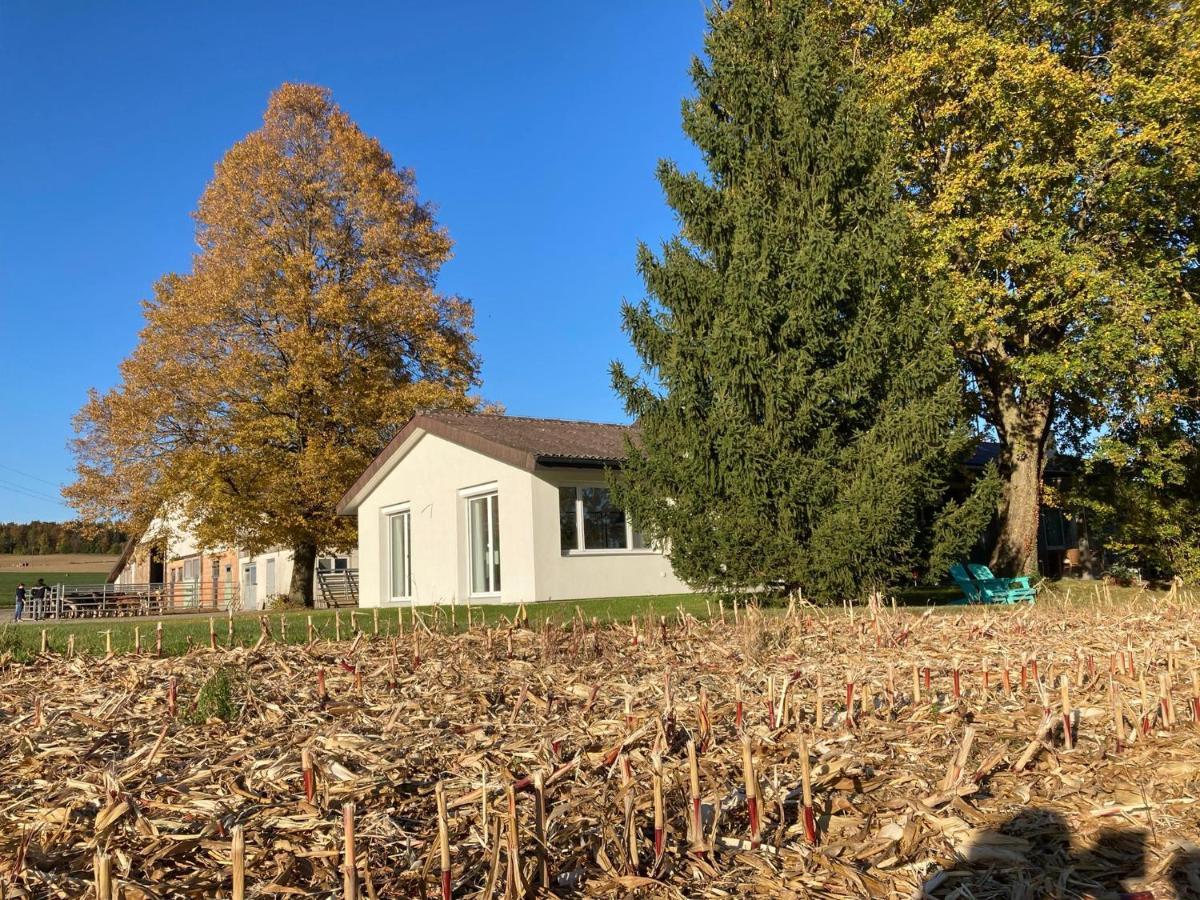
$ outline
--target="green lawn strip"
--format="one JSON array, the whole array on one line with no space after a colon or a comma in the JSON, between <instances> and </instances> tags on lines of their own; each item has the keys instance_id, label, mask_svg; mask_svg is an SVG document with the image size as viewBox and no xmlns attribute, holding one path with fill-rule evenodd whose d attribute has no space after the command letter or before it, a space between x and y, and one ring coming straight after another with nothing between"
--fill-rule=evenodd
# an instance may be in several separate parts
<instances>
[{"instance_id":1,"label":"green lawn strip","mask_svg":"<svg viewBox=\"0 0 1200 900\"><path fill-rule=\"evenodd\" d=\"M75 652L101 655L105 653L107 631L114 654L132 652L135 645L135 629L140 630L143 651L153 651L157 619L102 618L67 621L24 622L20 626L0 625L0 652L11 649L19 660L38 653L43 629L52 652L64 652L73 633ZM570 620L578 606L589 622L594 616L599 622L628 621L631 616L673 616L679 607L701 619L706 616L705 594L650 596L528 604L525 608L531 628L539 627L550 617L561 624ZM336 630L332 609L237 613L233 617L234 645L251 646L259 639L261 616L266 615L275 640L281 639L280 615L287 619L287 643L306 643L309 616L320 639L334 639ZM190 647L203 648L209 645L209 614L163 617L163 655L180 655ZM471 606L471 616L476 625L485 620L490 626L511 622L518 613L519 605ZM429 628L448 631L453 614L450 605L418 607L418 613ZM391 636L398 632L398 607L388 607L379 609L380 635ZM228 616L223 613L212 614L220 647L228 646ZM366 633L373 632L373 610L367 608L357 610L357 626ZM351 636L350 609L340 610L343 639ZM412 612L408 607L400 607L405 633L411 632ZM466 629L467 613L465 605L457 606L458 631Z\"/></svg>"},{"instance_id":2,"label":"green lawn strip","mask_svg":"<svg viewBox=\"0 0 1200 900\"><path fill-rule=\"evenodd\" d=\"M75 652L101 656L106 651L105 632L110 631L113 653L120 654L133 651L135 627L140 629L143 651L153 651L156 620L108 618L65 621L26 622L19 626L0 624L0 654L10 650L17 659L26 659L38 652L44 628L51 652L64 652L69 635L75 634ZM700 593L646 597L619 597L591 600L532 603L525 606L530 628L539 628L548 618L566 626L579 610L588 622L627 624L634 615L645 628L645 619L666 616L670 622L680 608L701 620L718 613L718 601L714 595ZM180 655L190 647L205 648L209 642L209 614L163 617L163 655ZM319 637L328 640L335 638L334 611L322 609L266 613L274 639L280 640L280 615L287 619L287 642L294 644L307 642L307 621L310 616ZM1088 582L1072 587L1070 595L1061 584L1044 590L1038 603L1055 607L1087 607L1095 604L1095 592ZM471 606L471 617L477 627L484 620L490 627L511 622L518 614L518 604ZM251 646L259 639L261 612L247 612L233 616L234 645ZM380 635L396 635L398 611L406 634L411 632L412 612L408 607L384 607L379 610ZM450 605L418 607L419 614L429 628L439 631L449 631L453 614ZM1162 596L1132 588L1112 588L1109 595L1114 603L1155 602ZM959 605L919 605L900 607L901 615L922 615L927 609L942 614L956 614L985 608ZM225 613L212 614L220 647L228 646L228 622ZM373 609L357 609L358 628L369 634L373 629ZM845 614L843 606L804 609L806 615L836 616ZM340 610L343 640L351 637L350 609ZM464 631L468 623L466 605L457 606L457 630ZM732 622L732 603L725 601L726 617ZM783 605L765 608L768 614L781 613ZM991 606L992 611L1016 610L1020 607ZM944 601L939 594L926 598L925 602Z\"/></svg>"},{"instance_id":3,"label":"green lawn strip","mask_svg":"<svg viewBox=\"0 0 1200 900\"><path fill-rule=\"evenodd\" d=\"M43 579L49 587L58 584L85 585L103 584L108 575L108 571L84 572L73 571L67 574L51 571L11 570L7 569L0 571L0 609L12 609L15 602L15 591L18 584L23 583L28 590L34 586L39 578Z\"/></svg>"}]
</instances>

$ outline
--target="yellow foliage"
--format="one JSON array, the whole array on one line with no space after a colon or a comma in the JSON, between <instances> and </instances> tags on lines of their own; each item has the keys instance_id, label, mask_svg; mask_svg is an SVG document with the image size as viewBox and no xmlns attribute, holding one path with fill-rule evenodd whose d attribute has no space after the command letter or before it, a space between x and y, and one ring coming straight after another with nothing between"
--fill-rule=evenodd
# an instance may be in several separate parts
<instances>
[{"instance_id":1,"label":"yellow foliage","mask_svg":"<svg viewBox=\"0 0 1200 900\"><path fill-rule=\"evenodd\" d=\"M145 323L137 347L121 367L121 384L106 393L93 392L77 418L77 481L65 493L87 519L121 518L139 528L165 507L176 511L206 545L342 549L354 541L353 522L333 515L336 501L393 434L419 408L473 408L468 390L478 383L469 301L437 292L435 277L452 250L450 239L418 197L413 176L333 103L328 89L287 83L271 96L262 126L232 147L220 161L195 213L198 250L190 273L164 275L145 307Z\"/></svg>"}]
</instances>

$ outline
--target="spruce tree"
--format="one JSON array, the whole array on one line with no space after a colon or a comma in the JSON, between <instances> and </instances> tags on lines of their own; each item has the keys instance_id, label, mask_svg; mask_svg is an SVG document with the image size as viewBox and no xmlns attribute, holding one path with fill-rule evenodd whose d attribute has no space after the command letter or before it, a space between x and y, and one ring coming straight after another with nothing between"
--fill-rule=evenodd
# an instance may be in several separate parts
<instances>
[{"instance_id":1,"label":"spruce tree","mask_svg":"<svg viewBox=\"0 0 1200 900\"><path fill-rule=\"evenodd\" d=\"M676 572L691 584L713 588L798 588L825 601L893 582L936 557L938 565L970 544L990 513L985 489L963 506L945 503L947 481L973 440L962 413L961 386L935 301L906 276L905 256L911 250L895 192L894 168L886 153L885 123L820 17L820 7L805 0L734 0L711 9L704 59L692 64L697 95L683 104L683 130L702 152L708 174L688 173L665 161L657 175L682 229L657 255L642 245L638 263L650 298L624 307L624 325L645 371L613 367L613 383L641 432L613 488L639 528L668 547Z\"/></svg>"}]
</instances>

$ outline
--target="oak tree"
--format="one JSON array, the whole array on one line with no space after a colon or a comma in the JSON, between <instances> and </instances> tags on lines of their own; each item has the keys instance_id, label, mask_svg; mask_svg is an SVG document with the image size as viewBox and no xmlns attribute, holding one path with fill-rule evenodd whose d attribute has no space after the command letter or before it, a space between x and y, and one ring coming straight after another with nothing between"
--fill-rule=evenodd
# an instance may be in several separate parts
<instances>
[{"instance_id":1,"label":"oak tree","mask_svg":"<svg viewBox=\"0 0 1200 900\"><path fill-rule=\"evenodd\" d=\"M163 276L144 308L145 324L134 352L121 364L119 385L103 393L93 391L76 420L76 481L64 493L87 519L121 519L136 528L173 516L190 526L203 546L236 546L250 552L278 546L291 548L295 561L289 595L311 605L313 569L317 553L354 543L354 523L334 514L336 500L417 408L473 408L468 391L478 381L470 302L438 292L436 275L451 253L450 239L418 196L411 171L398 167L378 141L364 134L321 87L286 83L271 96L261 127L233 146L220 161L195 213L198 250L189 272Z\"/></svg>"}]
</instances>

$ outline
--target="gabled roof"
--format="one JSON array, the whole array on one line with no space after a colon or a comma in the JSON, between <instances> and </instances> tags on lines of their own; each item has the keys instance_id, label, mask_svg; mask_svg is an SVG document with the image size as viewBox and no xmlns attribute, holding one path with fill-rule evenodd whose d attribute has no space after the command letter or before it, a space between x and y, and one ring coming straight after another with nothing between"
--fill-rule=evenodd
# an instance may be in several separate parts
<instances>
[{"instance_id":1,"label":"gabled roof","mask_svg":"<svg viewBox=\"0 0 1200 900\"><path fill-rule=\"evenodd\" d=\"M140 533L131 534L127 539L120 555L106 578L106 583L115 583L123 570L131 559L143 535Z\"/></svg>"},{"instance_id":2,"label":"gabled roof","mask_svg":"<svg viewBox=\"0 0 1200 900\"><path fill-rule=\"evenodd\" d=\"M620 466L626 458L625 439L637 439L636 426L579 421L445 411L432 411L415 415L390 442L337 504L337 512L344 515L352 512L375 484L381 480L420 434L428 433L530 472L541 466Z\"/></svg>"}]
</instances>

